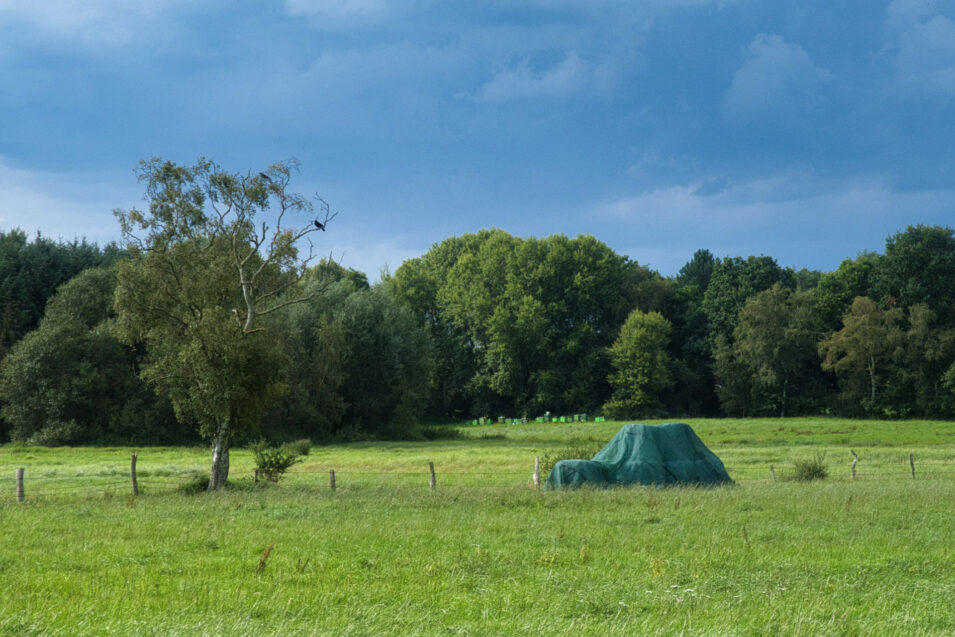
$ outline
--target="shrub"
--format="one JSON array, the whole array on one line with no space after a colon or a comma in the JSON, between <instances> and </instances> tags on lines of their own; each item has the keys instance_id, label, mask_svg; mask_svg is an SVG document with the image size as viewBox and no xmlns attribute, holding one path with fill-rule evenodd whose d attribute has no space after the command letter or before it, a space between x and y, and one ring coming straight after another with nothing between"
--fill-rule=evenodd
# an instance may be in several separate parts
<instances>
[{"instance_id":1,"label":"shrub","mask_svg":"<svg viewBox=\"0 0 955 637\"><path fill-rule=\"evenodd\" d=\"M570 459L590 459L605 446L605 442L597 441L591 438L586 440L582 439L574 439L570 440L567 447L551 452L546 453L541 456L540 468L541 476L546 477L558 461Z\"/></svg>"},{"instance_id":2,"label":"shrub","mask_svg":"<svg viewBox=\"0 0 955 637\"><path fill-rule=\"evenodd\" d=\"M299 456L305 456L309 455L312 445L311 439L306 438L285 443L281 445L280 449L286 453Z\"/></svg>"},{"instance_id":3,"label":"shrub","mask_svg":"<svg viewBox=\"0 0 955 637\"><path fill-rule=\"evenodd\" d=\"M37 446L61 446L73 444L79 441L85 433L82 427L74 420L64 422L52 422L36 432L26 441L28 445Z\"/></svg>"},{"instance_id":4,"label":"shrub","mask_svg":"<svg viewBox=\"0 0 955 637\"><path fill-rule=\"evenodd\" d=\"M181 494L186 495L195 495L207 491L209 483L210 477L209 473L196 473L189 478L184 482L178 485L176 491Z\"/></svg>"},{"instance_id":5,"label":"shrub","mask_svg":"<svg viewBox=\"0 0 955 637\"><path fill-rule=\"evenodd\" d=\"M284 446L279 448L271 447L263 440L249 446L254 453L255 465L259 476L276 483L291 466L302 461L298 454Z\"/></svg>"},{"instance_id":6,"label":"shrub","mask_svg":"<svg viewBox=\"0 0 955 637\"><path fill-rule=\"evenodd\" d=\"M462 439L465 437L458 428L452 426L426 425L420 425L409 431L408 440L434 441L439 440L453 440Z\"/></svg>"},{"instance_id":7,"label":"shrub","mask_svg":"<svg viewBox=\"0 0 955 637\"><path fill-rule=\"evenodd\" d=\"M823 454L817 454L810 460L800 460L795 462L795 467L794 480L805 482L825 479L828 475L828 468L825 462Z\"/></svg>"}]
</instances>

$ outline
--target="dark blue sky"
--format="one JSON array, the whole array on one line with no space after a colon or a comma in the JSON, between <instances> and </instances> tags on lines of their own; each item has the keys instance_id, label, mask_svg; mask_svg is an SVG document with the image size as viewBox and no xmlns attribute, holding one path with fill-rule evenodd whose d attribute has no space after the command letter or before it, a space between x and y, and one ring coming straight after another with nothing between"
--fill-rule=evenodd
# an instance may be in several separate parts
<instances>
[{"instance_id":1,"label":"dark blue sky","mask_svg":"<svg viewBox=\"0 0 955 637\"><path fill-rule=\"evenodd\" d=\"M169 2L146 10L121 0L0 2L0 225L67 239L84 236L101 243L119 237L111 209L141 204L141 190L132 173L137 160L158 156L186 163L207 155L229 169L258 171L274 161L295 157L303 164L292 186L305 193L318 192L342 212L319 248L374 277L382 266L394 268L448 236L496 226L522 236L591 234L639 262L671 275L701 247L721 256L772 255L783 265L830 270L862 250L882 250L885 238L912 223L955 225L955 2L923 0L806 2L673 0L509 1L291 0L268 2Z\"/></svg>"}]
</instances>

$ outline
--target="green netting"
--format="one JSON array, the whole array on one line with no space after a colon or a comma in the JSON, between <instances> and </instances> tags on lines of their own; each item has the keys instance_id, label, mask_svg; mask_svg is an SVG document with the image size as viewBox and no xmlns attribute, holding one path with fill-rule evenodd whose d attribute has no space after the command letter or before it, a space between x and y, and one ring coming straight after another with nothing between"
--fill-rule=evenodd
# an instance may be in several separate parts
<instances>
[{"instance_id":1,"label":"green netting","mask_svg":"<svg viewBox=\"0 0 955 637\"><path fill-rule=\"evenodd\" d=\"M556 463L546 480L545 489L555 489L585 485L600 486L631 485L718 485L732 482L720 459L706 447L690 426L684 423L670 423L657 426L634 424L625 425L604 448L590 460L564 460Z\"/></svg>"}]
</instances>

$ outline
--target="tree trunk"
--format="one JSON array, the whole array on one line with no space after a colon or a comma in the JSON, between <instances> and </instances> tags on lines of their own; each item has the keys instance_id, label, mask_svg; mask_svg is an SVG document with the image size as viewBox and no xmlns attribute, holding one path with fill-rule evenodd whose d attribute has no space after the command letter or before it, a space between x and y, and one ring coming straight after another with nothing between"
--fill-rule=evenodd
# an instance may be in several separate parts
<instances>
[{"instance_id":1,"label":"tree trunk","mask_svg":"<svg viewBox=\"0 0 955 637\"><path fill-rule=\"evenodd\" d=\"M213 441L212 456L212 463L208 491L214 491L218 490L225 487L229 472L229 453L230 433L228 421L223 421L219 426Z\"/></svg>"},{"instance_id":2,"label":"tree trunk","mask_svg":"<svg viewBox=\"0 0 955 637\"><path fill-rule=\"evenodd\" d=\"M787 395L788 385L788 378L787 376L783 383L781 401L780 418L785 418L786 410Z\"/></svg>"}]
</instances>

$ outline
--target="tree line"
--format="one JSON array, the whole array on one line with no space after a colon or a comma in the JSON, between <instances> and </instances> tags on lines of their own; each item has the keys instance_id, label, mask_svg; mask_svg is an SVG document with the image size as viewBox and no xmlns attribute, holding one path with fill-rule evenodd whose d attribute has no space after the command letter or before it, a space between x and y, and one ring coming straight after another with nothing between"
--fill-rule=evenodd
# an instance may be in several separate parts
<instances>
[{"instance_id":1,"label":"tree line","mask_svg":"<svg viewBox=\"0 0 955 637\"><path fill-rule=\"evenodd\" d=\"M371 286L365 275L327 260L312 262L298 253L295 242L329 222L312 223L310 204L287 191L290 168L280 163L259 174L230 174L207 162L186 168L155 160L140 167L151 209L120 211L123 246L56 242L16 230L0 233L0 422L4 438L38 444L123 443L182 443L203 438L346 439L413 436L422 418L447 419L585 412L623 418L662 416L779 416L827 414L868 417L951 417L955 411L955 233L948 227L912 226L888 238L883 253L860 253L831 272L785 269L770 256L722 257L699 249L675 276L666 277L614 251L592 236L519 238L497 229L448 238ZM257 239L252 213L276 210L299 215L298 227Z\"/></svg>"},{"instance_id":2,"label":"tree line","mask_svg":"<svg viewBox=\"0 0 955 637\"><path fill-rule=\"evenodd\" d=\"M864 417L950 417L955 409L955 235L950 227L911 226L887 239L884 253L860 253L831 272L785 269L768 255L718 258L703 248L674 277L665 277L613 251L591 236L520 239L497 229L446 239L419 258L408 260L387 280L397 296L429 330L433 351L429 411L447 416L603 411L616 418L689 415L776 416L830 414Z\"/></svg>"}]
</instances>

